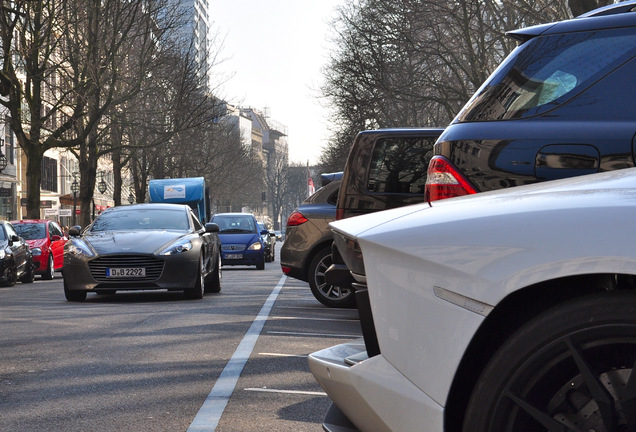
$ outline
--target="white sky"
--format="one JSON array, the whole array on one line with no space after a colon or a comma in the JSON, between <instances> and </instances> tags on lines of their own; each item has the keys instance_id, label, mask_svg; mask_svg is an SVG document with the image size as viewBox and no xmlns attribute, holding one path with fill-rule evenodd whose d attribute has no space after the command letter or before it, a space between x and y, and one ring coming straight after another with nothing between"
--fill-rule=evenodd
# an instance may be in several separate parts
<instances>
[{"instance_id":1,"label":"white sky","mask_svg":"<svg viewBox=\"0 0 636 432\"><path fill-rule=\"evenodd\" d=\"M220 96L232 103L261 109L268 108L272 119L287 127L290 161L313 164L317 162L319 155L329 136L327 121L327 109L323 107L324 101L318 99L322 79L321 68L326 64L329 45L329 24L335 14L335 9L345 0L209 0L212 26L224 39L222 61L213 73L234 74L221 88Z\"/></svg>"}]
</instances>

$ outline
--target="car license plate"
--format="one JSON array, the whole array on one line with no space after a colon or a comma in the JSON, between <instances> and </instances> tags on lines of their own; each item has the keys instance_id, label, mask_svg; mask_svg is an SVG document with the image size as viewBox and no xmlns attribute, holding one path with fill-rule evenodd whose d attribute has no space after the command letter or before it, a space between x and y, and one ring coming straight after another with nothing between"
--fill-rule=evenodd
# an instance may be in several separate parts
<instances>
[{"instance_id":1,"label":"car license plate","mask_svg":"<svg viewBox=\"0 0 636 432\"><path fill-rule=\"evenodd\" d=\"M228 254L224 257L227 259L241 259L243 258L243 254Z\"/></svg>"},{"instance_id":2,"label":"car license plate","mask_svg":"<svg viewBox=\"0 0 636 432\"><path fill-rule=\"evenodd\" d=\"M121 277L145 277L145 268L106 268L106 276L114 278Z\"/></svg>"}]
</instances>

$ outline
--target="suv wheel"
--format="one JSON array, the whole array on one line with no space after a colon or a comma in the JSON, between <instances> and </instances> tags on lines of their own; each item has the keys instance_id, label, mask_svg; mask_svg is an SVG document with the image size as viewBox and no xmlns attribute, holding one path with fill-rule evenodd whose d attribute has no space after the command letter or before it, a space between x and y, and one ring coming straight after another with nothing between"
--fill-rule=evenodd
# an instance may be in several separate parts
<instances>
[{"instance_id":1,"label":"suv wheel","mask_svg":"<svg viewBox=\"0 0 636 432\"><path fill-rule=\"evenodd\" d=\"M309 268L308 279L312 293L316 299L324 305L329 307L344 308L348 308L355 307L355 301L354 292L348 288L341 288L337 286L327 284L325 280L325 272L332 263L331 251L331 247L326 247L318 252L313 258Z\"/></svg>"}]
</instances>

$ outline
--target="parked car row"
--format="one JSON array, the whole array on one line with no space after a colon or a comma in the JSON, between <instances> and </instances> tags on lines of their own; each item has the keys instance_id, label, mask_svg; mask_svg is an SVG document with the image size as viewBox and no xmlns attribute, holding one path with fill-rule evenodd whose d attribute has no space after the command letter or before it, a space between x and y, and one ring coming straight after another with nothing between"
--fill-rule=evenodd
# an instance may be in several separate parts
<instances>
[{"instance_id":1,"label":"parked car row","mask_svg":"<svg viewBox=\"0 0 636 432\"><path fill-rule=\"evenodd\" d=\"M631 79L636 72L636 1L627 1L593 11L579 18L508 32L520 44L482 86L439 137L426 158L425 203L412 205L404 199L417 183L407 164L418 156L402 158L399 151L385 157L382 164L355 161L362 146L368 155L376 152L373 137L389 131L362 132L355 141L343 174L331 229L334 244L331 267L323 274L325 286L336 285L356 299L364 339L315 352L309 359L311 371L334 403L322 424L326 431L451 431L636 430L636 259L628 235L636 187L635 153L636 107L632 102L636 91ZM392 204L373 204L386 189ZM385 171L386 180L370 181ZM301 278L290 269L285 273Z\"/></svg>"},{"instance_id":2,"label":"parked car row","mask_svg":"<svg viewBox=\"0 0 636 432\"><path fill-rule=\"evenodd\" d=\"M61 228L56 222L49 220L24 220L15 221L0 221L0 286L13 286L19 281L26 283L33 283L35 275L39 275L42 279L49 280L53 278L55 271L60 271L63 265L63 249L67 240Z\"/></svg>"}]
</instances>

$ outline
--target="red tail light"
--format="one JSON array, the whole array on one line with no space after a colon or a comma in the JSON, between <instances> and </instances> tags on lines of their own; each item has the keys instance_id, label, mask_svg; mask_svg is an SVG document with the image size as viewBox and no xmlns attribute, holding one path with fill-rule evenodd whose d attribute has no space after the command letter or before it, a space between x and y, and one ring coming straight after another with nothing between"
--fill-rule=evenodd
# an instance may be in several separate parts
<instances>
[{"instance_id":1,"label":"red tail light","mask_svg":"<svg viewBox=\"0 0 636 432\"><path fill-rule=\"evenodd\" d=\"M439 155L433 157L430 162L428 168L426 185L425 189L427 202L477 193L478 192L450 161L444 157Z\"/></svg>"},{"instance_id":2,"label":"red tail light","mask_svg":"<svg viewBox=\"0 0 636 432\"><path fill-rule=\"evenodd\" d=\"M287 226L297 226L302 224L308 221L309 220L300 213L296 211L294 211L288 218L287 222Z\"/></svg>"}]
</instances>

